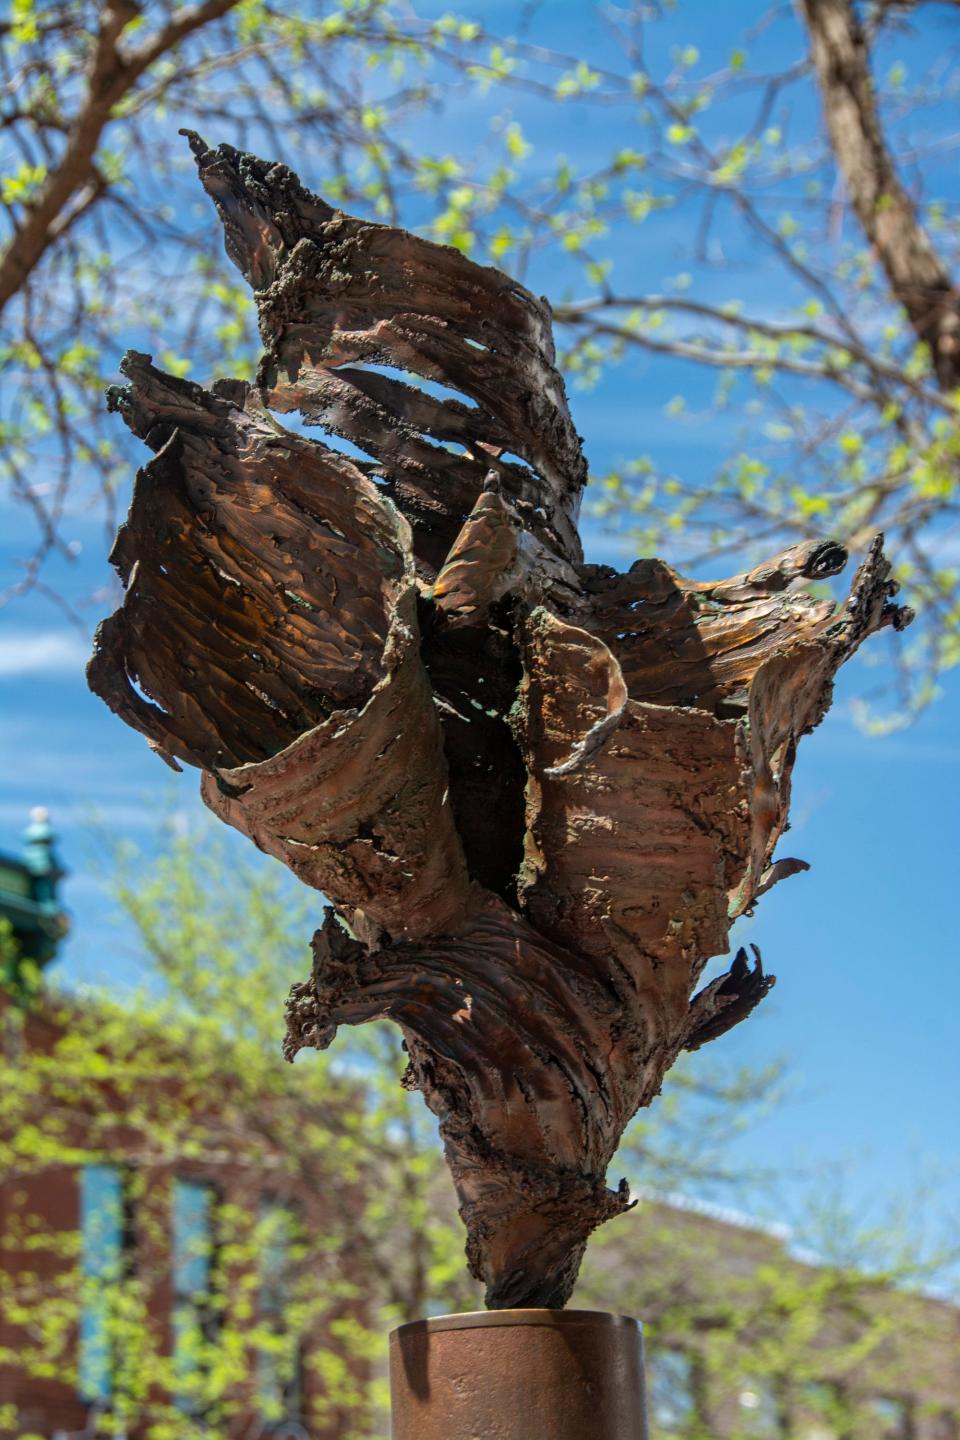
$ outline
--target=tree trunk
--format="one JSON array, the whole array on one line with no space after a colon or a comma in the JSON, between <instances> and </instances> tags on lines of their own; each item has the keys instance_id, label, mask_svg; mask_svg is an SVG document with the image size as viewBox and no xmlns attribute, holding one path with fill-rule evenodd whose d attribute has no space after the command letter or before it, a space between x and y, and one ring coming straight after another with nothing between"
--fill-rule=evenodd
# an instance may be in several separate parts
<instances>
[{"instance_id":1,"label":"tree trunk","mask_svg":"<svg viewBox=\"0 0 960 1440\"><path fill-rule=\"evenodd\" d=\"M470 1271L485 1282L490 1308L564 1305L591 1230L631 1205L625 1183L608 1190L605 1172L629 1118L655 1097L672 1062L748 1015L774 982L740 952L726 975L693 993L707 959L727 950L730 922L801 861L772 858L786 819L796 742L826 713L834 671L875 628L906 623L878 539L841 608L804 590L842 570L847 554L831 543L801 545L733 580L695 584L656 560L640 560L625 574L583 563L575 517L587 471L554 360L548 307L506 276L404 232L342 215L305 190L287 170L191 137L203 182L221 211L229 253L256 290L266 351L257 386L221 381L210 390L158 373L143 355L125 359L130 385L111 401L157 455L138 475L131 510L113 555L127 588L123 607L100 628L89 673L92 687L167 758L200 766L206 804L334 902L316 939L313 975L290 994L286 1053L331 1043L338 1026L388 1016L402 1028L410 1058L406 1079L436 1112L467 1231ZM356 461L281 427L269 411L298 411L371 455Z\"/></svg>"}]
</instances>

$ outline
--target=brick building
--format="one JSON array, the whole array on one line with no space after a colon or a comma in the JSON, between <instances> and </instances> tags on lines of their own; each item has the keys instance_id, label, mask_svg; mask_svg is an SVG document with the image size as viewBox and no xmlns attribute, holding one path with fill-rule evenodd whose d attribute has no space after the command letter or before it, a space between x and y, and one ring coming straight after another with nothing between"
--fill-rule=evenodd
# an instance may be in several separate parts
<instances>
[{"instance_id":1,"label":"brick building","mask_svg":"<svg viewBox=\"0 0 960 1440\"><path fill-rule=\"evenodd\" d=\"M734 1437L738 1440L960 1440L960 1307L939 1296L901 1289L867 1273L821 1261L794 1248L785 1227L766 1227L723 1208L651 1197L640 1203L636 1224L599 1232L588 1251L584 1281L574 1303L643 1315L646 1333L651 1440Z\"/></svg>"},{"instance_id":2,"label":"brick building","mask_svg":"<svg viewBox=\"0 0 960 1440\"><path fill-rule=\"evenodd\" d=\"M366 1362L352 1338L363 1331L362 1287L351 1277L349 1248L314 1255L300 1236L335 1234L333 1211L348 1211L354 1197L294 1163L280 1137L311 1116L291 1113L292 1080L236 1102L236 1091L257 1084L202 1052L178 1053L179 1038L151 1031L130 1012L38 990L28 974L52 961L67 925L57 902L58 867L46 815L34 813L23 857L0 856L0 915L14 931L0 1003L0 1091L0 1421L1 1440L65 1440L94 1435L137 1440L148 1431L178 1440L205 1433L208 1420L236 1440L344 1440L364 1413ZM304 1283L319 1296L314 1305L303 1302Z\"/></svg>"}]
</instances>

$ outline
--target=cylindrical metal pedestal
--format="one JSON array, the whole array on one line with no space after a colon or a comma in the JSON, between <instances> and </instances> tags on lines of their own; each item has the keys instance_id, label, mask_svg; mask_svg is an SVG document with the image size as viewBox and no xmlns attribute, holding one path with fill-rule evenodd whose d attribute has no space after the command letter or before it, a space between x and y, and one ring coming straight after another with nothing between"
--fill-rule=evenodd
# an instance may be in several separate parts
<instances>
[{"instance_id":1,"label":"cylindrical metal pedestal","mask_svg":"<svg viewBox=\"0 0 960 1440\"><path fill-rule=\"evenodd\" d=\"M521 1309L444 1316L403 1325L389 1336L393 1440L646 1440L642 1329L634 1319L600 1312Z\"/></svg>"}]
</instances>

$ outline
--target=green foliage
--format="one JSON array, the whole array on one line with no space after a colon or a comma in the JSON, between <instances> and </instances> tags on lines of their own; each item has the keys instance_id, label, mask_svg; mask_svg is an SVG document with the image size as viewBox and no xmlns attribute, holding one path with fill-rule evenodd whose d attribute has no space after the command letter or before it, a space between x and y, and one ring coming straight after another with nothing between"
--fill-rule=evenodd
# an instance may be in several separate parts
<instances>
[{"instance_id":1,"label":"green foliage","mask_svg":"<svg viewBox=\"0 0 960 1440\"><path fill-rule=\"evenodd\" d=\"M42 967L28 955L24 955L22 947L15 937L10 922L0 916L0 1004L4 996L9 996L14 1005L22 1008L30 1005L40 993L42 978Z\"/></svg>"},{"instance_id":2,"label":"green foliage","mask_svg":"<svg viewBox=\"0 0 960 1440\"><path fill-rule=\"evenodd\" d=\"M744 1226L732 1212L705 1207L669 1208L653 1197L645 1201L638 1221L625 1235L601 1230L591 1243L574 1303L644 1314L651 1420L655 1433L695 1440L711 1440L718 1434L737 1440L777 1435L877 1440L876 1408L883 1397L913 1398L938 1394L953 1341L951 1312L919 1292L939 1267L956 1261L955 1248L920 1256L916 1243L917 1215L926 1198L915 1194L913 1215L887 1214L872 1228L852 1214L829 1184L808 1198L803 1231L790 1237L782 1225Z\"/></svg>"},{"instance_id":3,"label":"green foliage","mask_svg":"<svg viewBox=\"0 0 960 1440\"><path fill-rule=\"evenodd\" d=\"M479 1307L481 1297L465 1270L461 1229L430 1113L398 1083L404 1062L399 1033L387 1023L343 1031L331 1051L281 1060L281 994L310 970L307 938L320 918L319 900L272 861L257 860L212 824L192 833L169 827L149 857L126 845L109 856L107 878L136 937L147 983L136 993L47 994L2 1014L0 1162L8 1203L1 1242L0 1303L16 1332L16 1364L32 1376L89 1380L91 1317L101 1373L112 1375L105 1428L139 1425L147 1440L217 1439L253 1407L267 1419L280 1417L302 1353L315 1398L307 1422L350 1440L382 1432L385 1395L379 1364L386 1329L425 1314ZM837 1197L824 1190L810 1211L826 1266L784 1265L776 1249L729 1276L723 1235L713 1241L709 1224L686 1227L655 1198L680 1192L714 1197L776 1195L775 1175L745 1172L730 1163L731 1142L777 1102L783 1073L731 1070L718 1055L688 1059L672 1071L656 1107L637 1116L612 1167L643 1197L640 1211L602 1229L592 1241L576 1303L645 1315L654 1344L692 1345L718 1396L743 1370L742 1337L749 1333L751 1375L757 1383L789 1371L797 1383L848 1376L880 1350L891 1323L881 1284L927 1278L940 1256L920 1266L903 1225L860 1235ZM132 1245L96 1248L57 1210L75 1177L98 1165L117 1166ZM816 1349L840 1304L859 1318L825 1374ZM171 1356L158 1299L174 1274L178 1345ZM78 1372L73 1344L85 1313L89 1346ZM196 1220L209 1185L209 1230Z\"/></svg>"},{"instance_id":4,"label":"green foliage","mask_svg":"<svg viewBox=\"0 0 960 1440\"><path fill-rule=\"evenodd\" d=\"M75 2L58 10L15 0L5 41L10 79L23 81L16 114L0 133L0 175L9 248L49 184L67 182L38 260L5 310L0 356L6 368L0 472L39 521L38 547L15 591L37 582L45 556L66 546L64 504L68 490L111 509L128 484L136 449L103 414L101 395L131 334L175 372L201 379L227 372L253 378L257 352L250 301L226 259L174 131L179 116L206 132L289 161L336 204L420 231L554 290L565 367L577 387L596 388L612 366L657 361L677 388L667 418L706 427L717 462L695 472L667 457L670 434L652 456L653 472L635 482L625 441L619 491L597 485L593 513L643 550L660 549L682 567L715 554L832 533L859 551L878 528L905 562L902 583L922 615L901 653L907 714L936 693L937 676L960 657L957 577L937 560L956 512L958 402L937 387L929 356L892 302L876 256L852 226L835 234L837 166L813 127L818 109L801 20L786 12L776 20L784 69L772 72L759 34L707 55L714 33L681 7L626 8L617 23L622 53L599 48L607 27L584 22L581 53L566 54L554 43L549 9L492 33L482 7L423 22L396 0L349 0L282 8L246 0L156 54L116 100L88 170L64 174L66 139L84 114L102 7ZM945 266L957 266L960 237L948 197L936 193L955 67L907 75L889 6L870 33L882 121L911 157L911 175ZM117 43L125 55L157 38L163 6L126 24ZM579 118L575 154L556 154L558 125ZM444 122L471 105L483 117L463 133ZM634 263L636 226L644 225L643 266ZM682 230L683 274L668 274ZM726 278L745 270L752 280L740 295ZM712 400L704 395L704 371L718 379Z\"/></svg>"},{"instance_id":5,"label":"green foliage","mask_svg":"<svg viewBox=\"0 0 960 1440\"><path fill-rule=\"evenodd\" d=\"M150 989L119 999L102 990L79 997L49 994L29 1012L8 1010L0 1077L5 1097L0 1163L12 1201L2 1240L6 1254L0 1277L5 1315L20 1329L16 1363L34 1377L78 1375L70 1355L82 1313L96 1317L98 1342L111 1375L109 1425L143 1424L147 1438L227 1435L236 1415L250 1410L252 1382L264 1417L279 1419L301 1348L323 1384L311 1421L357 1437L379 1424L378 1395L365 1376L370 1354L387 1325L441 1307L477 1302L463 1275L462 1234L450 1208L432 1203L443 1172L432 1123L399 1089L399 1038L376 1027L329 1056L310 1054L289 1067L280 1056L283 989L309 972L308 938L319 916L313 898L275 866L246 864L217 835L170 835L152 862L126 849L110 864L117 900L136 930L150 975ZM123 1168L136 1245L85 1273L81 1235L68 1226L47 1224L45 1198L98 1163ZM208 1250L180 1308L174 1356L152 1314L170 1269L174 1174L215 1186Z\"/></svg>"}]
</instances>

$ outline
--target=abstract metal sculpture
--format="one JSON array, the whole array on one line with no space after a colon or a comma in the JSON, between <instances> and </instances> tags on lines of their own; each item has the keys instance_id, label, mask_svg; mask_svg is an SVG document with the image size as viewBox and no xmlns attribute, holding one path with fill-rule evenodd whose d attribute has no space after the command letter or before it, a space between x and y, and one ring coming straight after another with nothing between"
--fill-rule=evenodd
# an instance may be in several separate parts
<instances>
[{"instance_id":1,"label":"abstract metal sculpture","mask_svg":"<svg viewBox=\"0 0 960 1440\"><path fill-rule=\"evenodd\" d=\"M227 252L254 288L266 352L255 384L220 380L209 389L159 372L145 355L129 354L111 403L156 455L141 472L112 557L127 589L123 606L99 628L89 684L168 761L199 766L206 805L333 902L315 942L314 973L289 998L287 1052L329 1045L338 1026L387 1016L401 1026L410 1058L406 1079L436 1112L468 1235L467 1257L491 1308L565 1305L591 1230L631 1205L625 1184L608 1190L605 1175L626 1123L656 1096L677 1055L716 1037L749 1014L774 981L740 951L727 974L694 993L706 960L727 950L730 924L800 861L772 859L786 820L796 742L824 717L836 668L877 628L906 625L879 539L871 546L842 607L803 587L839 573L848 558L834 543L801 544L746 573L714 584L689 581L659 560L640 560L625 573L583 562L576 517L587 470L555 361L549 307L507 276L398 229L345 216L302 187L290 170L190 135L201 178L225 225ZM371 458L355 458L283 427L274 414L294 411Z\"/></svg>"}]
</instances>

